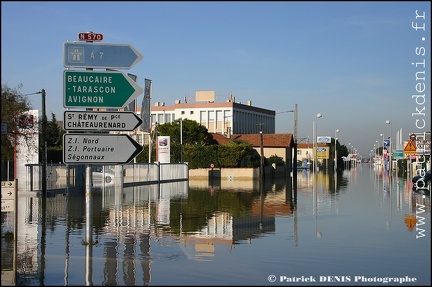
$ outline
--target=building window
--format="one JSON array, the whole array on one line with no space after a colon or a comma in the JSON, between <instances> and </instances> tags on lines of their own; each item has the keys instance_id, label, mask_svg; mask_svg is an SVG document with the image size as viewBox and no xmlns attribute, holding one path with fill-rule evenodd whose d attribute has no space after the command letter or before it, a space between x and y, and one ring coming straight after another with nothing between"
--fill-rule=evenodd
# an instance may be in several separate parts
<instances>
[{"instance_id":1,"label":"building window","mask_svg":"<svg viewBox=\"0 0 432 287\"><path fill-rule=\"evenodd\" d=\"M194 113L194 111L190 111L190 115L193 115Z\"/></svg>"},{"instance_id":2,"label":"building window","mask_svg":"<svg viewBox=\"0 0 432 287\"><path fill-rule=\"evenodd\" d=\"M209 111L209 122L215 121L215 112L213 111Z\"/></svg>"},{"instance_id":3,"label":"building window","mask_svg":"<svg viewBox=\"0 0 432 287\"><path fill-rule=\"evenodd\" d=\"M200 121L203 122L207 122L207 120L206 111L200 111Z\"/></svg>"}]
</instances>

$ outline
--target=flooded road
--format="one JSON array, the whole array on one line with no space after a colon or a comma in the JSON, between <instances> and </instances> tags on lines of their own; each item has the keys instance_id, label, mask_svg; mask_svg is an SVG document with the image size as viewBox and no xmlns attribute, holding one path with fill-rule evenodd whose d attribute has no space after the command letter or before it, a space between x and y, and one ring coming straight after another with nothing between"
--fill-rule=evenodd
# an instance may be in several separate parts
<instances>
[{"instance_id":1,"label":"flooded road","mask_svg":"<svg viewBox=\"0 0 432 287\"><path fill-rule=\"evenodd\" d=\"M296 285L300 286L319 285L394 285L431 286L431 231L430 196L413 192L410 180L394 176L390 177L384 172L367 164L362 164L337 175L299 171L296 198L287 188L286 181L267 181L260 189L241 183L235 188L221 188L191 181L123 188L119 190L112 187L96 188L93 193L91 237L94 242L86 245L86 196L60 194L46 199L46 211L41 211L42 199L31 192L20 193L18 201L18 239L15 254L13 241L9 241L4 235L13 231L13 212L2 212L2 286L8 279L20 286L55 286L198 285Z\"/></svg>"}]
</instances>

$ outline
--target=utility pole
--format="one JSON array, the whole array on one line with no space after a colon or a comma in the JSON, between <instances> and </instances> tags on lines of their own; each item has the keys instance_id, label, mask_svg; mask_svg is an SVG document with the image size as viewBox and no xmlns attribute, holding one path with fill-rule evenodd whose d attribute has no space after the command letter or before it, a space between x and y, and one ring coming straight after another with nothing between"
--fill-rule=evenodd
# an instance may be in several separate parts
<instances>
[{"instance_id":1,"label":"utility pole","mask_svg":"<svg viewBox=\"0 0 432 287\"><path fill-rule=\"evenodd\" d=\"M292 168L293 174L293 183L294 195L294 199L296 202L297 196L297 148L298 126L298 106L299 105L295 104L294 115L294 141L293 139L294 145L294 151Z\"/></svg>"},{"instance_id":2,"label":"utility pole","mask_svg":"<svg viewBox=\"0 0 432 287\"><path fill-rule=\"evenodd\" d=\"M42 100L42 130L41 134L42 150L42 173L42 196L45 198L47 195L47 156L46 139L47 127L46 106L46 93L44 89L41 90Z\"/></svg>"},{"instance_id":3,"label":"utility pole","mask_svg":"<svg viewBox=\"0 0 432 287\"><path fill-rule=\"evenodd\" d=\"M259 124L260 128L260 151L261 155L260 158L260 181L263 180L264 180L264 157L263 142L263 138L262 123Z\"/></svg>"}]
</instances>

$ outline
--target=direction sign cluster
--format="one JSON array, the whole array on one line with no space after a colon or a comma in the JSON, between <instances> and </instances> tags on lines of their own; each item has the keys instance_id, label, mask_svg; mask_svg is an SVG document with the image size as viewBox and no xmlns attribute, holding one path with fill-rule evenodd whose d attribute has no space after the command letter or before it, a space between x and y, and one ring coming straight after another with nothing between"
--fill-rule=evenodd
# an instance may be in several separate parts
<instances>
[{"instance_id":1,"label":"direction sign cluster","mask_svg":"<svg viewBox=\"0 0 432 287\"><path fill-rule=\"evenodd\" d=\"M142 93L144 89L123 72L110 69L130 69L136 64L143 59L142 55L129 44L117 44L93 43L93 41L100 41L104 38L102 34L89 32L78 34L79 40L88 42L65 42L63 46L64 58L64 68L83 68L87 70L65 70L63 79L64 83L64 108L124 108ZM96 134L84 133L72 134L66 133L63 139L63 163L78 164L92 163L113 164L121 164L129 162L142 151L142 147L128 135L122 134ZM69 131L132 131L142 124L142 120L133 112L65 111L64 118L64 130ZM90 69L109 69L109 71L89 70Z\"/></svg>"}]
</instances>

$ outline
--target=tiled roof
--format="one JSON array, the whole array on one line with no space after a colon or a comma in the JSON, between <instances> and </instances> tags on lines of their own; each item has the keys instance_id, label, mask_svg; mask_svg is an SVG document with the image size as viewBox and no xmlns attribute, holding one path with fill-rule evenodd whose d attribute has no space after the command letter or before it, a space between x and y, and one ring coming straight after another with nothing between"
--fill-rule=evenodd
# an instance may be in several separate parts
<instances>
[{"instance_id":1,"label":"tiled roof","mask_svg":"<svg viewBox=\"0 0 432 287\"><path fill-rule=\"evenodd\" d=\"M297 146L298 149L313 149L314 147L314 143L310 142L312 143L298 143ZM318 148L319 147L323 147L327 146L326 143L317 143Z\"/></svg>"},{"instance_id":2,"label":"tiled roof","mask_svg":"<svg viewBox=\"0 0 432 287\"><path fill-rule=\"evenodd\" d=\"M263 147L286 147L294 145L293 138L292 134L263 134ZM213 138L218 141L219 144L227 143L231 140L239 140L251 142L252 146L257 147L261 146L261 134L235 134L228 138L222 135L218 134L212 134Z\"/></svg>"}]
</instances>

